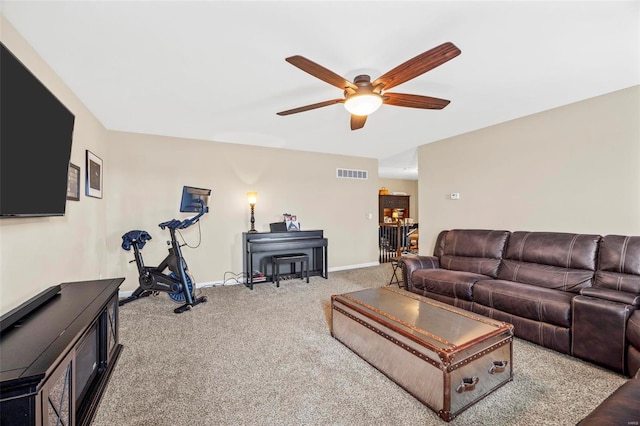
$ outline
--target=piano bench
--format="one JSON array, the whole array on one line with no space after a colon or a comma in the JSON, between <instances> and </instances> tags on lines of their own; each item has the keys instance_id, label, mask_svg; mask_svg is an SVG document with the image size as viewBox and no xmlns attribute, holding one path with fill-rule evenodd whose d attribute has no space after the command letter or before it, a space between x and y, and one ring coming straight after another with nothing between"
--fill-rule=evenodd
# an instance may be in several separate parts
<instances>
[{"instance_id":1,"label":"piano bench","mask_svg":"<svg viewBox=\"0 0 640 426\"><path fill-rule=\"evenodd\" d=\"M272 255L271 259L273 264L271 281L276 283L276 287L279 287L280 275L280 264L287 263L291 264L291 273L296 275L296 263L301 262L300 273L300 279L304 279L303 272L306 274L306 282L309 283L309 256L303 253L293 253L291 254L280 254Z\"/></svg>"}]
</instances>

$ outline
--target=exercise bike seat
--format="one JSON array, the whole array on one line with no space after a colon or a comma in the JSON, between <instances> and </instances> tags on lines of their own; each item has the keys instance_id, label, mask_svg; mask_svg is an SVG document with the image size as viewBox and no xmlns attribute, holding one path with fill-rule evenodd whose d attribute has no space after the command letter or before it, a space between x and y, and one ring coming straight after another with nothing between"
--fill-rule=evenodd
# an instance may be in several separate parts
<instances>
[{"instance_id":1,"label":"exercise bike seat","mask_svg":"<svg viewBox=\"0 0 640 426\"><path fill-rule=\"evenodd\" d=\"M128 232L122 236L122 249L129 251L132 244L136 244L139 249L142 249L148 240L153 239L148 232L139 230L133 230Z\"/></svg>"}]
</instances>

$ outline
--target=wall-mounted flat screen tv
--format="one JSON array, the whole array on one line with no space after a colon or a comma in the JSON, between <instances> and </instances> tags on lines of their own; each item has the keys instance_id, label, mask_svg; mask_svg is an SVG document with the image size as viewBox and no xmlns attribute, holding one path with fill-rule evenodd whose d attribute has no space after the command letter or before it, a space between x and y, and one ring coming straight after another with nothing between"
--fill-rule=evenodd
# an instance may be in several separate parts
<instances>
[{"instance_id":1,"label":"wall-mounted flat screen tv","mask_svg":"<svg viewBox=\"0 0 640 426\"><path fill-rule=\"evenodd\" d=\"M65 214L68 173L75 116L0 42L0 217L60 216Z\"/></svg>"}]
</instances>

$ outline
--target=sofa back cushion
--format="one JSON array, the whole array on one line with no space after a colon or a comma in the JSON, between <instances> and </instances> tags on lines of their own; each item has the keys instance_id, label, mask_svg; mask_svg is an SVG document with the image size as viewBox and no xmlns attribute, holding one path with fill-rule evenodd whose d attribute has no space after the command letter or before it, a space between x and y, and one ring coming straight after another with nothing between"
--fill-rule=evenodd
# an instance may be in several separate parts
<instances>
[{"instance_id":1,"label":"sofa back cushion","mask_svg":"<svg viewBox=\"0 0 640 426\"><path fill-rule=\"evenodd\" d=\"M457 229L441 233L436 243L435 254L440 256L440 268L482 274L495 278L509 235L509 231L493 230L467 230Z\"/></svg>"},{"instance_id":2,"label":"sofa back cushion","mask_svg":"<svg viewBox=\"0 0 640 426\"><path fill-rule=\"evenodd\" d=\"M439 259L445 254L445 249L446 235L451 231L445 230L444 230L439 233L437 237L433 255Z\"/></svg>"},{"instance_id":3,"label":"sofa back cushion","mask_svg":"<svg viewBox=\"0 0 640 426\"><path fill-rule=\"evenodd\" d=\"M594 286L597 287L627 292L635 294L640 294L640 236L606 235L601 241L598 259L598 264Z\"/></svg>"},{"instance_id":4,"label":"sofa back cushion","mask_svg":"<svg viewBox=\"0 0 640 426\"><path fill-rule=\"evenodd\" d=\"M511 234L498 274L498 278L513 281L554 289L579 293L580 289L592 285L595 270L599 243L601 236L597 235L550 232L536 232L516 231Z\"/></svg>"}]
</instances>

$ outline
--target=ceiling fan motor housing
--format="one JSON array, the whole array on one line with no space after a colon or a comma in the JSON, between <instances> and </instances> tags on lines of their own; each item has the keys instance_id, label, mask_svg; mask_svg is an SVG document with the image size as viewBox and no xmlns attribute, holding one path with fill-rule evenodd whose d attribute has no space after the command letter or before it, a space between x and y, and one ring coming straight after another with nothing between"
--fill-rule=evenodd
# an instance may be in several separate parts
<instances>
[{"instance_id":1,"label":"ceiling fan motor housing","mask_svg":"<svg viewBox=\"0 0 640 426\"><path fill-rule=\"evenodd\" d=\"M371 81L370 76L368 75L357 75L354 80L354 84L358 85L359 86L363 86L370 85Z\"/></svg>"}]
</instances>

